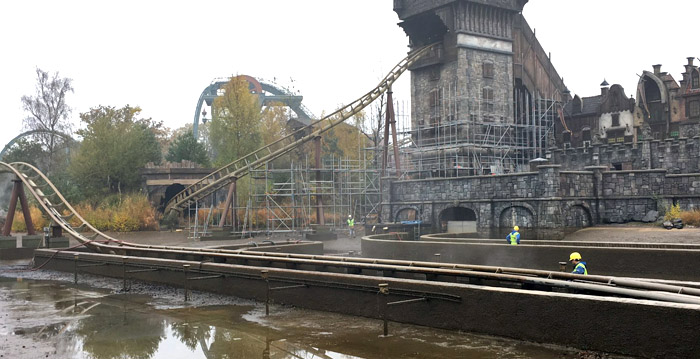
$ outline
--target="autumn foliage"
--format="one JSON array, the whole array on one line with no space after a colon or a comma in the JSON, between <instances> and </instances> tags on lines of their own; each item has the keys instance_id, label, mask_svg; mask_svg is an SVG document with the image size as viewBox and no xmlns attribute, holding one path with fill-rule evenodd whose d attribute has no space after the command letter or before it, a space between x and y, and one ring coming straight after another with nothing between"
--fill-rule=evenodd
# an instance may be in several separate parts
<instances>
[{"instance_id":1,"label":"autumn foliage","mask_svg":"<svg viewBox=\"0 0 700 359\"><path fill-rule=\"evenodd\" d=\"M85 202L75 205L74 209L88 222L97 229L101 231L111 231L122 232L152 230L157 230L159 215L149 202L146 196L141 194L122 195L120 200L114 201L111 197L96 205ZM41 231L51 222L36 205L30 205L30 211L35 231ZM22 211L18 208L14 218L12 228L12 232L27 232ZM68 221L75 229L81 225L80 220L74 216ZM68 215L69 211L64 211L63 215Z\"/></svg>"}]
</instances>

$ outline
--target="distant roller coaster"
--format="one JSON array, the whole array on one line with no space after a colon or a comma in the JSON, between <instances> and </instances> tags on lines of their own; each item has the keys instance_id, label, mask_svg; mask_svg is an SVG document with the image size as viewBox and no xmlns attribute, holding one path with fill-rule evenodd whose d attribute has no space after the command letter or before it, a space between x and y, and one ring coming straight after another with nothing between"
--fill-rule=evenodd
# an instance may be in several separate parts
<instances>
[{"instance_id":1,"label":"distant roller coaster","mask_svg":"<svg viewBox=\"0 0 700 359\"><path fill-rule=\"evenodd\" d=\"M295 120L299 123L292 126L295 128L302 127L309 125L314 116L302 103L303 96L292 95L288 90L266 82L260 81L253 77L246 75L238 75L245 79L249 84L250 92L259 96L259 102L261 106L268 105L275 102L284 104L294 111L297 117ZM198 128L203 102L211 106L215 98L219 96L218 92L220 88L228 82L228 78L224 80L215 80L203 90L198 100L194 116L193 129L193 134L196 140L198 137Z\"/></svg>"},{"instance_id":2,"label":"distant roller coaster","mask_svg":"<svg viewBox=\"0 0 700 359\"><path fill-rule=\"evenodd\" d=\"M74 139L69 135L61 132L48 130L43 130L31 130L20 134L7 143L4 147L0 153L0 159L2 159L9 149L22 138L36 134L53 134L63 138L69 141L74 141Z\"/></svg>"}]
</instances>

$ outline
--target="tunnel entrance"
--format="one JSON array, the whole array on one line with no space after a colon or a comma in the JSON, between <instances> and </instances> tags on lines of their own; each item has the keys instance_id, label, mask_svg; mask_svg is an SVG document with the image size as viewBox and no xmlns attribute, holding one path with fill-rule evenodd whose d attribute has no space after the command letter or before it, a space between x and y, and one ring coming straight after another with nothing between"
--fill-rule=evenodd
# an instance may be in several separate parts
<instances>
[{"instance_id":1,"label":"tunnel entrance","mask_svg":"<svg viewBox=\"0 0 700 359\"><path fill-rule=\"evenodd\" d=\"M476 219L477 221L476 213L471 209L463 207L452 207L446 209L441 212L439 218L440 228L442 232L453 233L471 233L476 232Z\"/></svg>"},{"instance_id":2,"label":"tunnel entrance","mask_svg":"<svg viewBox=\"0 0 700 359\"><path fill-rule=\"evenodd\" d=\"M165 206L173 197L185 189L184 185L177 183L173 183L175 184L170 185L166 188L164 196L162 198L159 208L160 212L163 212L165 210Z\"/></svg>"}]
</instances>

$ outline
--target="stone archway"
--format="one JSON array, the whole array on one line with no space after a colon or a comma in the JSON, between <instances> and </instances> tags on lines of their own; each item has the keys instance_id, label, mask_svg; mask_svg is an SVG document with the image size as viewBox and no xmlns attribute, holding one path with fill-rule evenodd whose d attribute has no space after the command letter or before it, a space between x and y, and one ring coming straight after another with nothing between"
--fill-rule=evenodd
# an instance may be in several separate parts
<instances>
[{"instance_id":1,"label":"stone archway","mask_svg":"<svg viewBox=\"0 0 700 359\"><path fill-rule=\"evenodd\" d=\"M536 219L531 209L524 206L516 205L505 207L500 213L499 218L498 226L502 228L511 228L516 225L521 228L534 228L536 224Z\"/></svg>"},{"instance_id":2,"label":"stone archway","mask_svg":"<svg viewBox=\"0 0 700 359\"><path fill-rule=\"evenodd\" d=\"M449 207L440 212L439 219L440 230L443 232L458 233L471 233L477 231L477 216L473 209L457 206L459 207Z\"/></svg>"},{"instance_id":3,"label":"stone archway","mask_svg":"<svg viewBox=\"0 0 700 359\"><path fill-rule=\"evenodd\" d=\"M498 238L504 238L506 234L510 233L514 226L518 225L521 238L536 238L536 233L534 229L537 224L533 209L525 205L513 205L504 208L500 213L498 221L498 227L495 232Z\"/></svg>"},{"instance_id":4,"label":"stone archway","mask_svg":"<svg viewBox=\"0 0 700 359\"><path fill-rule=\"evenodd\" d=\"M589 209L582 205L575 205L567 207L563 214L566 228L583 228L587 227L592 226L593 222Z\"/></svg>"}]
</instances>

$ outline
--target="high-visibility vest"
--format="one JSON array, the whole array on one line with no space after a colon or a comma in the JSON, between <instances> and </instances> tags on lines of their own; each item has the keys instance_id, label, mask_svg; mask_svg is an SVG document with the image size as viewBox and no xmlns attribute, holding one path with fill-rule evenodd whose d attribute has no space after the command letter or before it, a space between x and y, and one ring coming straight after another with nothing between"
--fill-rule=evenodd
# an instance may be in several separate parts
<instances>
[{"instance_id":1,"label":"high-visibility vest","mask_svg":"<svg viewBox=\"0 0 700 359\"><path fill-rule=\"evenodd\" d=\"M354 219L348 219L347 222L349 227L354 227Z\"/></svg>"},{"instance_id":2,"label":"high-visibility vest","mask_svg":"<svg viewBox=\"0 0 700 359\"><path fill-rule=\"evenodd\" d=\"M583 275L588 275L586 266L583 263L579 262L574 269L574 273L575 272L580 268L583 268Z\"/></svg>"},{"instance_id":3,"label":"high-visibility vest","mask_svg":"<svg viewBox=\"0 0 700 359\"><path fill-rule=\"evenodd\" d=\"M510 244L513 245L517 245L517 236L519 233L515 231L510 233Z\"/></svg>"}]
</instances>

